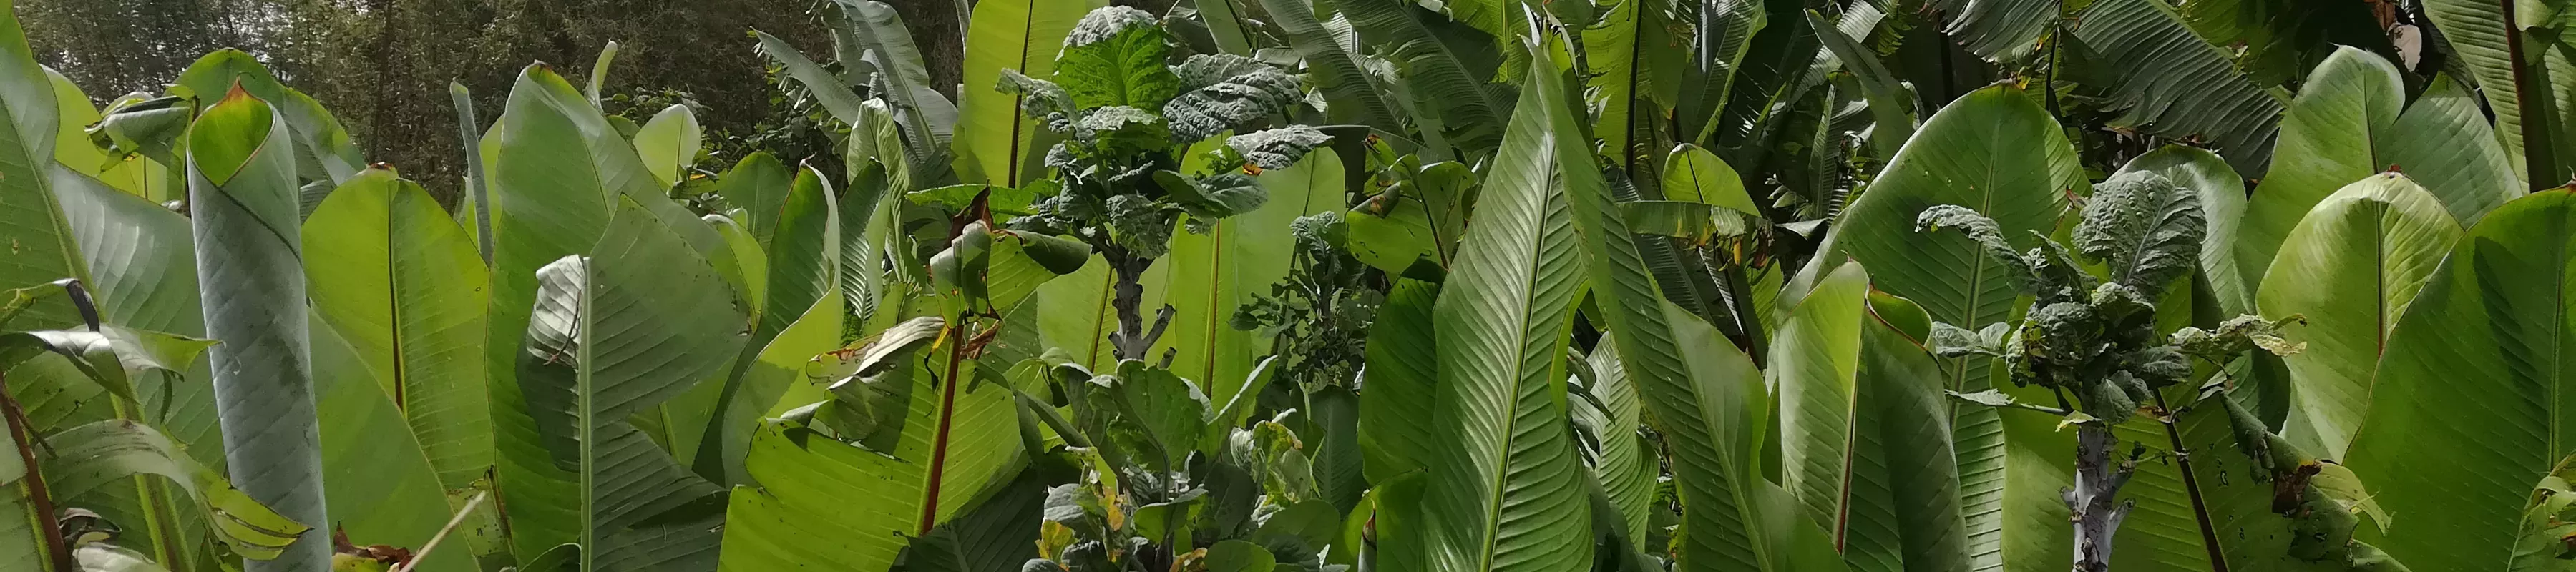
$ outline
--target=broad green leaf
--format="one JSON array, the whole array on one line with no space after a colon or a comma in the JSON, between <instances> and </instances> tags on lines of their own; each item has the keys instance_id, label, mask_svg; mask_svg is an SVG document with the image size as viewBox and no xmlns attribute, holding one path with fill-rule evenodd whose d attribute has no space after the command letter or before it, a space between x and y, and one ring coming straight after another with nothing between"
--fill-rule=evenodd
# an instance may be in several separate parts
<instances>
[{"instance_id":1,"label":"broad green leaf","mask_svg":"<svg viewBox=\"0 0 2576 572\"><path fill-rule=\"evenodd\" d=\"M742 483L741 465L752 427L761 414L773 408L807 358L838 346L844 298L837 292L843 243L838 198L819 171L809 168L800 169L786 191L779 214L763 240L764 252L761 305L753 310L754 325L739 354L721 378L703 383L667 409L673 432L693 435L673 435L671 449L703 475L730 483ZM801 327L792 338L786 333Z\"/></svg>"},{"instance_id":2,"label":"broad green leaf","mask_svg":"<svg viewBox=\"0 0 2576 572\"><path fill-rule=\"evenodd\" d=\"M1424 167L1411 177L1344 213L1348 231L1345 247L1360 261L1390 273L1404 273L1420 260L1445 268L1451 265L1476 184L1475 176L1464 164L1442 161Z\"/></svg>"},{"instance_id":3,"label":"broad green leaf","mask_svg":"<svg viewBox=\"0 0 2576 572\"><path fill-rule=\"evenodd\" d=\"M1866 274L1857 263L1847 263L1825 278L1783 325L1774 343L1772 374L1780 400L1784 486L1797 498L1808 518L1818 522L1842 550L1843 560L1856 570L1955 570L1967 567L1966 531L1949 433L1951 411L1942 394L1940 370L1930 354L1891 323L1921 323L1927 318L1909 302L1869 294Z\"/></svg>"},{"instance_id":4,"label":"broad green leaf","mask_svg":"<svg viewBox=\"0 0 2576 572\"><path fill-rule=\"evenodd\" d=\"M1054 56L1077 20L1097 3L1090 0L999 0L977 3L966 34L963 80L959 93L959 117L953 143L961 180L1019 187L1041 174L1043 146L1039 144L1038 118L1025 114L1020 105L1020 98L997 90L1002 70L1013 70L1031 77L1053 77Z\"/></svg>"},{"instance_id":5,"label":"broad green leaf","mask_svg":"<svg viewBox=\"0 0 2576 572\"><path fill-rule=\"evenodd\" d=\"M2563 8L2552 2L2512 2L2473 0L2426 0L2421 11L2439 30L2495 115L2494 134L2511 163L2514 174L2536 187L2566 180L2576 170L2576 88L2571 88L2565 78L2576 71L2576 55L2564 35L2571 25L2563 20ZM2554 8L2562 10L2559 22L2545 18L2545 12Z\"/></svg>"},{"instance_id":6,"label":"broad green leaf","mask_svg":"<svg viewBox=\"0 0 2576 572\"><path fill-rule=\"evenodd\" d=\"M1643 425L1640 397L1615 351L1595 351L1585 356L1584 363L1570 365L1583 390L1598 400L1601 407L1594 408L1569 398L1576 423L1591 426L1599 441L1599 456L1592 464L1592 472L1615 514L1601 515L1617 519L1626 538L1644 538L1650 522L1655 485L1660 472L1653 443L1638 432ZM1616 347L1612 343L1595 347Z\"/></svg>"},{"instance_id":7,"label":"broad green leaf","mask_svg":"<svg viewBox=\"0 0 2576 572\"><path fill-rule=\"evenodd\" d=\"M2253 192L2241 227L2235 256L2246 280L2258 282L2287 234L2315 204L2345 185L2392 168L2409 173L2464 225L2474 225L2485 212L2524 191L2467 95L2456 83L2438 78L2414 104L2405 106L2398 70L2383 58L2355 49L2341 48L2311 73L2284 119L2273 167Z\"/></svg>"},{"instance_id":8,"label":"broad green leaf","mask_svg":"<svg viewBox=\"0 0 2576 572\"><path fill-rule=\"evenodd\" d=\"M883 420L873 433L859 438L856 447L807 430L771 421L753 436L745 469L758 488L738 487L729 502L723 570L775 570L805 562L830 562L867 569L890 564L907 537L922 536L967 512L984 489L1006 481L1022 460L1015 408L1008 387L992 384L969 387L979 365L962 357L954 340L905 347L888 358L895 365L875 383L897 392L901 417ZM923 317L935 330L938 319Z\"/></svg>"},{"instance_id":9,"label":"broad green leaf","mask_svg":"<svg viewBox=\"0 0 2576 572\"><path fill-rule=\"evenodd\" d=\"M1578 137L1556 137L1546 157L1567 161L1562 173L1576 231L1580 233L1591 289L1610 335L1596 352L1615 351L1643 405L1644 419L1663 437L1686 532L1675 540L1671 551L1684 569L1795 570L1780 546L1762 534L1767 522L1761 499L1765 485L1757 466L1768 398L1751 360L1707 323L1662 298L1628 225ZM1552 74L1539 73L1519 110L1525 115L1551 111L1545 128L1561 134L1575 132L1574 121L1557 92L1544 85L1554 83ZM1793 507L1784 510L1785 518L1798 519ZM1530 129L1515 122L1515 134ZM1490 219L1480 217L1475 225L1490 225ZM1492 194L1481 204L1495 204Z\"/></svg>"},{"instance_id":10,"label":"broad green leaf","mask_svg":"<svg viewBox=\"0 0 2576 572\"><path fill-rule=\"evenodd\" d=\"M2064 6L2049 0L1931 0L1925 6L1942 14L1946 20L1940 31L1973 54L1992 62L2011 63L2031 58L2043 39L2063 15Z\"/></svg>"},{"instance_id":11,"label":"broad green leaf","mask_svg":"<svg viewBox=\"0 0 2576 572\"><path fill-rule=\"evenodd\" d=\"M658 112L635 133L632 139L637 152L657 183L666 188L681 181L701 150L704 134L691 108L682 104L675 104Z\"/></svg>"},{"instance_id":12,"label":"broad green leaf","mask_svg":"<svg viewBox=\"0 0 2576 572\"><path fill-rule=\"evenodd\" d=\"M1751 216L1760 217L1762 213L1745 189L1742 179L1735 169L1712 153L1693 145L1684 144L1673 149L1667 157L1662 173L1661 187L1664 200L1701 203L1733 210Z\"/></svg>"},{"instance_id":13,"label":"broad green leaf","mask_svg":"<svg viewBox=\"0 0 2576 572\"><path fill-rule=\"evenodd\" d=\"M100 110L91 105L91 100L77 85L56 70L47 67L44 72L54 85L54 100L58 107L58 135L53 146L54 159L74 172L94 178L123 192L157 201L167 200L177 192L170 189L168 171L160 162L140 157L111 158L90 139L86 128L103 120Z\"/></svg>"},{"instance_id":14,"label":"broad green leaf","mask_svg":"<svg viewBox=\"0 0 2576 572\"><path fill-rule=\"evenodd\" d=\"M763 250L770 248L775 229L785 207L795 173L768 152L755 152L745 157L724 174L718 182L718 192L730 206L743 211L737 222L754 236Z\"/></svg>"},{"instance_id":15,"label":"broad green leaf","mask_svg":"<svg viewBox=\"0 0 2576 572\"><path fill-rule=\"evenodd\" d=\"M2365 178L2322 200L2290 234L2257 296L2262 316L2304 316L2307 324L2284 333L2292 343L2306 343L2306 351L2284 357L2294 385L2289 416L2281 434L2317 456L2341 460L2370 403L2373 374L2391 330L2462 233L2460 225L2425 191L2405 176L2392 173Z\"/></svg>"},{"instance_id":16,"label":"broad green leaf","mask_svg":"<svg viewBox=\"0 0 2576 572\"><path fill-rule=\"evenodd\" d=\"M358 546L381 544L418 550L447 523L454 511L449 498L467 498L490 489L489 482L469 480L489 474L488 454L466 483L445 484L432 456L434 450L415 437L418 430L396 400L395 385L372 359L318 315L312 327L315 389L321 430L327 501L336 518L332 528ZM457 543L429 555L417 569L459 572L475 570L477 559L507 545L498 524L498 511L480 510L446 542ZM488 450L488 429L479 424L468 429L485 429L483 446ZM481 386L458 388L471 390L479 401ZM351 179L354 184L373 176L364 173ZM481 380L479 368L466 379ZM461 354L472 354L472 348L459 348ZM470 308L480 313L480 300ZM442 217L434 222L453 225ZM479 323L472 330L479 340ZM353 193L334 193L335 198Z\"/></svg>"},{"instance_id":17,"label":"broad green leaf","mask_svg":"<svg viewBox=\"0 0 2576 572\"><path fill-rule=\"evenodd\" d=\"M1808 14L1809 25L1816 30L1820 41L1846 71L1850 72L1854 82L1859 88L1874 122L1869 134L1871 146L1882 152L1899 148L1912 135L1917 123L1915 96L1911 88L1889 70L1878 54L1862 43L1868 34L1853 35L1838 27L1827 25L1820 15L1811 10ZM1846 15L1844 20L1849 21L1854 17Z\"/></svg>"},{"instance_id":18,"label":"broad green leaf","mask_svg":"<svg viewBox=\"0 0 2576 572\"><path fill-rule=\"evenodd\" d=\"M484 268L467 236L421 187L384 169L370 169L351 179L321 205L302 227L306 275L316 314L335 329L375 379L387 383L387 393L448 491L474 488L492 467L493 446L483 358L484 312L489 304Z\"/></svg>"},{"instance_id":19,"label":"broad green leaf","mask_svg":"<svg viewBox=\"0 0 2576 572\"><path fill-rule=\"evenodd\" d=\"M687 519L691 512L709 509L699 501L722 490L690 474L626 420L686 390L690 384L715 373L741 345L728 288L678 236L633 202L623 200L591 255L569 255L536 271L538 286L524 343L514 362L537 432L557 469L574 475L579 506L569 515L523 515L513 508L513 527L537 525L529 516L556 516L555 525L585 546L584 569L637 555L617 553L621 535L660 534L647 523ZM716 537L704 532L660 538L644 564L663 564L714 550Z\"/></svg>"},{"instance_id":20,"label":"broad green leaf","mask_svg":"<svg viewBox=\"0 0 2576 572\"><path fill-rule=\"evenodd\" d=\"M1419 129L1435 130L1425 116L1437 119L1438 135L1468 152L1467 157L1485 157L1499 141L1501 128L1513 105L1513 95L1506 85L1491 83L1501 62L1493 37L1462 22L1452 21L1437 12L1402 0L1332 0L1330 4L1349 20L1352 28L1365 44L1381 48L1377 53L1394 63L1412 99L1410 108Z\"/></svg>"},{"instance_id":21,"label":"broad green leaf","mask_svg":"<svg viewBox=\"0 0 2576 572\"><path fill-rule=\"evenodd\" d=\"M1740 98L1732 90L1752 51L1754 39L1770 25L1767 3L1749 0L1719 0L1700 8L1692 62L1684 74L1675 106L1677 137L1685 142L1705 141L1720 129L1721 115L1733 98ZM1808 53L1796 55L1802 63L1814 56L1811 45Z\"/></svg>"},{"instance_id":22,"label":"broad green leaf","mask_svg":"<svg viewBox=\"0 0 2576 572\"><path fill-rule=\"evenodd\" d=\"M969 512L934 528L930 533L914 539L906 569L927 572L1019 572L1027 561L1039 555L1035 548L1040 535L1040 527L1029 524L1041 520L1049 483L1071 481L1076 475L1059 473L1046 467L1030 467L994 491L993 496Z\"/></svg>"},{"instance_id":23,"label":"broad green leaf","mask_svg":"<svg viewBox=\"0 0 2576 572\"><path fill-rule=\"evenodd\" d=\"M1845 210L1813 263L1794 280L1780 304L1790 308L1823 273L1823 263L1849 257L1866 265L1875 287L1920 304L1933 320L1971 328L2004 321L2016 311L2018 297L2007 272L1959 233L1914 233L1911 222L1923 209L1940 204L1964 205L1993 218L2016 246L2034 244L2033 233L2052 233L2066 213L2068 196L2086 190L2074 151L2050 116L2030 96L2009 85L1973 91L1934 114L1893 158L1871 187ZM2071 546L2056 489L2065 484L2068 464L2049 460L2072 452L2071 436L2054 433L2047 421L2007 418L1988 408L1955 408L1953 433L1973 570L1993 570L2006 556L2027 553L2032 561L2072 561L2064 556ZM1991 388L1989 360L1967 359L1943 362L1944 387L1970 393Z\"/></svg>"},{"instance_id":24,"label":"broad green leaf","mask_svg":"<svg viewBox=\"0 0 2576 572\"><path fill-rule=\"evenodd\" d=\"M1438 387L1435 328L1432 312L1441 285L1409 278L1398 278L1372 323L1364 351L1369 366L1363 372L1360 399L1360 442L1365 456L1363 468L1369 482L1388 484L1404 473L1427 470L1441 441L1435 424L1421 410L1424 403L1435 403L1441 393Z\"/></svg>"},{"instance_id":25,"label":"broad green leaf","mask_svg":"<svg viewBox=\"0 0 2576 572\"><path fill-rule=\"evenodd\" d=\"M853 127L862 125L861 117L869 113L869 108L841 77L809 59L787 42L769 34L755 30L759 52L781 65L787 78L796 81L808 96L835 118ZM891 160L897 157L891 155L878 158Z\"/></svg>"},{"instance_id":26,"label":"broad green leaf","mask_svg":"<svg viewBox=\"0 0 2576 572\"><path fill-rule=\"evenodd\" d=\"M2378 544L2398 560L2419 563L2505 562L2511 556L2531 487L2576 445L2568 420L2576 411L2564 358L2571 311L2565 280L2576 254L2576 192L2564 188L2535 194L2507 203L2468 230L2390 332L2360 431L2354 439L2348 465L2366 482L2376 501L2397 519L2396 530Z\"/></svg>"},{"instance_id":27,"label":"broad green leaf","mask_svg":"<svg viewBox=\"0 0 2576 572\"><path fill-rule=\"evenodd\" d=\"M1671 2L1648 0L1616 0L1599 3L1599 20L1580 31L1587 64L1587 104L1600 109L1594 134L1618 164L1634 172L1644 172L1634 161L1650 159L1654 150L1632 141L1636 131L1649 126L1677 101L1681 74L1688 55L1687 37L1675 32L1688 28L1676 26Z\"/></svg>"},{"instance_id":28,"label":"broad green leaf","mask_svg":"<svg viewBox=\"0 0 2576 572\"><path fill-rule=\"evenodd\" d=\"M691 255L713 264L740 267L720 233L669 199L655 184L631 145L578 91L547 67L525 68L491 137L486 137L489 188L494 250L486 345L502 505L512 513L513 552L526 559L579 537L582 494L577 475L555 467L529 414L531 407L519 364L537 289L536 270L565 256L590 252L608 225L612 203L633 202L683 241ZM732 290L722 289L725 303L715 307L731 308Z\"/></svg>"},{"instance_id":29,"label":"broad green leaf","mask_svg":"<svg viewBox=\"0 0 2576 572\"><path fill-rule=\"evenodd\" d=\"M846 57L846 49L857 48L864 62L876 68L875 79L885 88L874 94L888 105L903 133L905 154L917 169L928 173L947 169L949 147L959 111L930 81L930 73L919 48L914 44L909 28L895 8L873 0L836 0L837 9L826 13L836 44L844 49L841 65L854 66L862 62Z\"/></svg>"},{"instance_id":30,"label":"broad green leaf","mask_svg":"<svg viewBox=\"0 0 2576 572\"><path fill-rule=\"evenodd\" d=\"M1164 65L1169 55L1168 36L1151 14L1133 8L1118 6L1095 9L1084 16L1068 34L1055 64L1053 80L1069 92L1077 106L1086 109L1111 106L1125 106L1156 109L1177 94L1180 80Z\"/></svg>"},{"instance_id":31,"label":"broad green leaf","mask_svg":"<svg viewBox=\"0 0 2576 572\"><path fill-rule=\"evenodd\" d=\"M1552 183L1559 172L1581 177L1595 173L1588 149L1575 150L1566 92L1553 70L1534 64L1477 209L1434 309L1438 396L1433 422L1444 438L1430 467L1427 514L1431 531L1426 563L1434 570L1565 570L1588 563L1592 550L1584 473L1565 420L1565 352L1583 259L1564 197Z\"/></svg>"},{"instance_id":32,"label":"broad green leaf","mask_svg":"<svg viewBox=\"0 0 2576 572\"><path fill-rule=\"evenodd\" d=\"M68 428L46 437L46 444L57 452L45 458L41 470L56 498L75 497L87 491L121 483L139 475L159 476L181 489L214 524L219 538L236 553L251 559L245 566L271 565L304 534L316 530L252 500L211 469L195 463L178 444L147 426L127 420L104 420Z\"/></svg>"},{"instance_id":33,"label":"broad green leaf","mask_svg":"<svg viewBox=\"0 0 2576 572\"><path fill-rule=\"evenodd\" d=\"M1233 398L1258 357L1271 349L1267 339L1229 325L1238 307L1270 292L1271 285L1288 276L1294 245L1287 239L1290 224L1298 217L1341 207L1343 167L1337 153L1313 153L1291 168L1265 171L1254 180L1269 197L1254 211L1217 220L1208 234L1177 232L1172 237L1170 249L1152 271L1163 288L1161 301L1176 311L1168 329L1152 355L1159 356L1164 348L1178 349L1170 370L1205 387L1211 399L1221 403Z\"/></svg>"},{"instance_id":34,"label":"broad green leaf","mask_svg":"<svg viewBox=\"0 0 2576 572\"><path fill-rule=\"evenodd\" d=\"M2235 67L2233 54L2196 36L2175 8L2156 0L2103 0L2085 9L2072 32L2110 71L2111 108L2122 112L2107 124L2169 139L2201 139L2210 141L2238 171L2259 176L2266 171L2278 132L2283 103Z\"/></svg>"},{"instance_id":35,"label":"broad green leaf","mask_svg":"<svg viewBox=\"0 0 2576 572\"><path fill-rule=\"evenodd\" d=\"M0 133L10 151L0 157L0 216L0 241L15 246L12 256L0 257L0 289L38 285L85 273L70 238L71 231L45 174L55 157L59 121L56 92L43 67L34 60L14 12L0 17L0 55L0 103L10 121ZM67 327L80 322L70 302L58 298L35 306L21 318L41 327Z\"/></svg>"},{"instance_id":36,"label":"broad green leaf","mask_svg":"<svg viewBox=\"0 0 2576 572\"><path fill-rule=\"evenodd\" d=\"M1274 22L1284 33L1291 49L1307 63L1309 80L1326 100L1327 121L1336 124L1361 124L1382 132L1401 132L1402 121L1392 103L1381 97L1381 93L1361 64L1358 55L1345 47L1317 16L1314 4L1301 0L1261 0ZM1424 83L1419 85L1427 90L1437 84Z\"/></svg>"},{"instance_id":37,"label":"broad green leaf","mask_svg":"<svg viewBox=\"0 0 2576 572\"><path fill-rule=\"evenodd\" d=\"M189 180L195 241L202 246L198 275L208 337L223 342L209 354L214 374L215 406L223 428L226 465L247 496L298 522L327 523L321 453L307 346L307 312L300 256L300 211L295 180L295 151L285 119L249 94L236 88L201 115L189 131ZM275 560L249 562L246 571L309 570L326 564L331 550L325 533L309 531Z\"/></svg>"}]
</instances>

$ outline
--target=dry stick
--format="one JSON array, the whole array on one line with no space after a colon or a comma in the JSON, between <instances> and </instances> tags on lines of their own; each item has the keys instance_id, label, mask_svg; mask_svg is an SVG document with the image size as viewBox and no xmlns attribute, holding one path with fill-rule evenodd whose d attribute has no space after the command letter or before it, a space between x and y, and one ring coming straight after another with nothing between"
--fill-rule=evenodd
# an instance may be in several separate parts
<instances>
[{"instance_id":1,"label":"dry stick","mask_svg":"<svg viewBox=\"0 0 2576 572\"><path fill-rule=\"evenodd\" d=\"M0 417L5 417L7 428L15 442L17 451L24 464L29 503L36 513L36 525L56 571L61 572L75 572L79 570L55 517L56 513L36 455L34 436L22 407L7 391L5 376L0 376Z\"/></svg>"},{"instance_id":2,"label":"dry stick","mask_svg":"<svg viewBox=\"0 0 2576 572\"><path fill-rule=\"evenodd\" d=\"M449 533L460 525L488 496L489 492L479 492L471 499L430 539L422 547L411 559L391 572L409 572L431 553Z\"/></svg>"}]
</instances>

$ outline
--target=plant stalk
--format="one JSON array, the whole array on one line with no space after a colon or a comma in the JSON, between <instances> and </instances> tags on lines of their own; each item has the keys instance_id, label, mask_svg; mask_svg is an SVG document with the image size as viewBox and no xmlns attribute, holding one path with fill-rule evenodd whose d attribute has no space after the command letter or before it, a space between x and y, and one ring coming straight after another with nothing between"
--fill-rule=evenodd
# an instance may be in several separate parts
<instances>
[{"instance_id":1,"label":"plant stalk","mask_svg":"<svg viewBox=\"0 0 2576 572\"><path fill-rule=\"evenodd\" d=\"M24 485L27 489L30 508L36 513L34 525L43 542L53 569L59 572L78 572L79 568L62 533L35 448L34 433L28 422L23 408L8 390L4 374L0 376L0 417L5 417L6 425L25 468Z\"/></svg>"},{"instance_id":2,"label":"plant stalk","mask_svg":"<svg viewBox=\"0 0 2576 572\"><path fill-rule=\"evenodd\" d=\"M2110 427L2096 421L2078 425L2077 463L2075 487L2063 492L2062 499L2072 511L2071 519L2074 524L2074 571L2079 572L2105 572L2109 571L2115 534L2132 506L2115 501L2117 493L2134 472L2134 460L2114 464L2112 459L2118 440Z\"/></svg>"}]
</instances>

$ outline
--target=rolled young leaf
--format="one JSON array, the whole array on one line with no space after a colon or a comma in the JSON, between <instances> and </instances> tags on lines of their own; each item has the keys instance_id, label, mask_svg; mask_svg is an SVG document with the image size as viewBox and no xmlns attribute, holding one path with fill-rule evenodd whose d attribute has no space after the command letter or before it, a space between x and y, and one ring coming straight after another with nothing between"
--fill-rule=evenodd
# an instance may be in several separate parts
<instances>
[{"instance_id":1,"label":"rolled young leaf","mask_svg":"<svg viewBox=\"0 0 2576 572\"><path fill-rule=\"evenodd\" d=\"M297 522L326 523L320 440L308 354L308 328L301 261L300 219L293 148L284 119L264 102L237 88L199 116L189 133L188 172L195 242L200 245L198 271L207 334L222 343L210 353L227 467L246 495ZM249 572L317 570L327 566L332 548L319 528L304 533L273 560L254 560L244 564Z\"/></svg>"}]
</instances>

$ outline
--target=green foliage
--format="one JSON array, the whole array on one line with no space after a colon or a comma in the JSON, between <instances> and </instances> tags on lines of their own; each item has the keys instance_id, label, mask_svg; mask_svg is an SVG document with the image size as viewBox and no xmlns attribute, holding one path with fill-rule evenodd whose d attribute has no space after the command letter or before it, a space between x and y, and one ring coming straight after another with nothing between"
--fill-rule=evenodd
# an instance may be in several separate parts
<instances>
[{"instance_id":1,"label":"green foliage","mask_svg":"<svg viewBox=\"0 0 2576 572\"><path fill-rule=\"evenodd\" d=\"M2566 192L2522 193L2558 170L2562 13L2438 2L2390 8L2427 41L2406 65L2352 5L2285 20L2275 2L1828 2L1205 0L1154 10L1087 1L830 0L809 6L819 21L746 37L773 112L748 136L702 85L612 86L619 58L693 46L622 40L600 53L580 87L545 64L521 68L495 122L475 117L469 76L450 92L474 196L450 208L379 160L422 149L367 106L346 126L321 105L348 92L315 68L260 60L281 51L217 51L99 110L67 75L34 64L57 47L0 40L0 156L0 322L0 571L83 570L850 570L1121 572L1583 570L2373 570L2558 567L2570 517L2558 374L2566 271ZM394 28L444 0L404 0L368 13Z\"/></svg>"}]
</instances>

